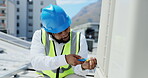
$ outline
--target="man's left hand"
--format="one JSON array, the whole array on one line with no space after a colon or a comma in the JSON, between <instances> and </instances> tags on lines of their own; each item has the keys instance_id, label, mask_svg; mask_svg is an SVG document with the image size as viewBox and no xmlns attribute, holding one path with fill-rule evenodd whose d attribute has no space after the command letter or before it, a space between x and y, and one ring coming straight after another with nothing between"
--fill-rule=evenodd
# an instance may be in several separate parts
<instances>
[{"instance_id":1,"label":"man's left hand","mask_svg":"<svg viewBox=\"0 0 148 78\"><path fill-rule=\"evenodd\" d=\"M87 61L86 61L81 65L82 69L94 69L96 67L97 63L97 62L96 58L92 58L92 57Z\"/></svg>"}]
</instances>

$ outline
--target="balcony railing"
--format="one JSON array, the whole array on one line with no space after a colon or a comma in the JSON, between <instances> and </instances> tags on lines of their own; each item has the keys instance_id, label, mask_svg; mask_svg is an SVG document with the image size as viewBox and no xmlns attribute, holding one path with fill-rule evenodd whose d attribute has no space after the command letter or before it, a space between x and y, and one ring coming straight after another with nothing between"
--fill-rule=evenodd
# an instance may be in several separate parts
<instances>
[{"instance_id":1,"label":"balcony railing","mask_svg":"<svg viewBox=\"0 0 148 78\"><path fill-rule=\"evenodd\" d=\"M6 7L6 4L1 4L0 2L0 7Z\"/></svg>"},{"instance_id":2,"label":"balcony railing","mask_svg":"<svg viewBox=\"0 0 148 78\"><path fill-rule=\"evenodd\" d=\"M0 12L0 19L6 19L6 14L1 14Z\"/></svg>"},{"instance_id":3,"label":"balcony railing","mask_svg":"<svg viewBox=\"0 0 148 78\"><path fill-rule=\"evenodd\" d=\"M5 29L6 25L4 23L0 23L0 29Z\"/></svg>"},{"instance_id":4,"label":"balcony railing","mask_svg":"<svg viewBox=\"0 0 148 78\"><path fill-rule=\"evenodd\" d=\"M0 25L0 30L4 30L6 28Z\"/></svg>"},{"instance_id":5,"label":"balcony railing","mask_svg":"<svg viewBox=\"0 0 148 78\"><path fill-rule=\"evenodd\" d=\"M5 16L5 14L4 13L0 13L0 16Z\"/></svg>"}]
</instances>

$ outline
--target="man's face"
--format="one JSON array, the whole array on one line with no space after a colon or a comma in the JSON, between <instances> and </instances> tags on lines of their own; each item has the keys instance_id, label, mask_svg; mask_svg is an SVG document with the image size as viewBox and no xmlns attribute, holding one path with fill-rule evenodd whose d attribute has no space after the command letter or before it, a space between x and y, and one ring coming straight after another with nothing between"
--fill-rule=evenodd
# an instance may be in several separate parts
<instances>
[{"instance_id":1,"label":"man's face","mask_svg":"<svg viewBox=\"0 0 148 78\"><path fill-rule=\"evenodd\" d=\"M67 43L70 39L70 27L67 28L67 29L59 33L53 34L54 33L51 34L53 38L54 39L59 43Z\"/></svg>"}]
</instances>

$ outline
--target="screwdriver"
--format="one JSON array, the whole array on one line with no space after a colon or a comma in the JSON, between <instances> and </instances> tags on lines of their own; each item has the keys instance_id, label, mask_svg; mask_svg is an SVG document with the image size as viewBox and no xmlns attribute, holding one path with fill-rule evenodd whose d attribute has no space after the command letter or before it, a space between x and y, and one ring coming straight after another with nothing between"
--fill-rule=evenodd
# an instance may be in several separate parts
<instances>
[{"instance_id":1,"label":"screwdriver","mask_svg":"<svg viewBox=\"0 0 148 78\"><path fill-rule=\"evenodd\" d=\"M87 58L81 58L83 59L78 59L78 61L89 61L89 59Z\"/></svg>"}]
</instances>

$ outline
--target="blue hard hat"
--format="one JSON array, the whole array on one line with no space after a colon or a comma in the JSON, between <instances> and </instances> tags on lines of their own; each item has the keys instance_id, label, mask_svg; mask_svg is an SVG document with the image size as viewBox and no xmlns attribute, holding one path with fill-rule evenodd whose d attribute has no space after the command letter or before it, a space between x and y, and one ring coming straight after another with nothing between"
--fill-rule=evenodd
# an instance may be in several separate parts
<instances>
[{"instance_id":1,"label":"blue hard hat","mask_svg":"<svg viewBox=\"0 0 148 78\"><path fill-rule=\"evenodd\" d=\"M69 27L71 23L71 19L69 17L62 8L56 5L54 5L50 4L50 5L42 9L41 18L42 23L43 27L44 28L46 32L55 33L59 33L63 31Z\"/></svg>"}]
</instances>

